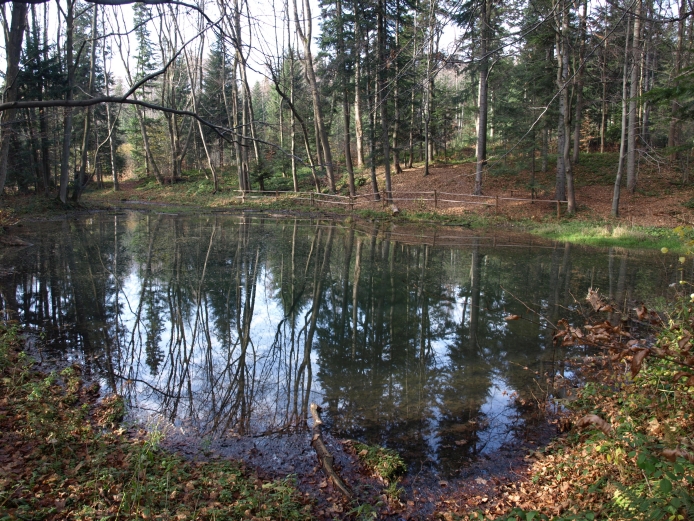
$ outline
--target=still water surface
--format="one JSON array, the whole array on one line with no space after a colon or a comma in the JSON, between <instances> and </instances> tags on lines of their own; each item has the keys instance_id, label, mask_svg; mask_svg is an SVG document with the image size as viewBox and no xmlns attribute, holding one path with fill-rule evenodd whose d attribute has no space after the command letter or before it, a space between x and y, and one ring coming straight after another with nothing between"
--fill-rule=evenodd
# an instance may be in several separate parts
<instances>
[{"instance_id":1,"label":"still water surface","mask_svg":"<svg viewBox=\"0 0 694 521\"><path fill-rule=\"evenodd\" d=\"M545 392L545 379L534 376L562 371L557 361L571 354L552 347L552 323L563 317L577 320L575 299L582 300L591 284L620 303L661 294L682 276L671 260L660 254L595 249L470 235L444 247L424 240L323 221L218 215L190 217L128 213L26 224L22 233L34 246L3 252L0 282L0 309L16 310L21 322L40 336L44 352L84 363L87 373L127 398L136 418L155 414L203 439L304 429L311 400L320 403L332 433L395 448L410 462L430 461L444 472L506 443L523 419L524 406ZM521 320L505 321L509 314L523 315ZM520 299L545 318L529 313Z\"/></svg>"}]
</instances>

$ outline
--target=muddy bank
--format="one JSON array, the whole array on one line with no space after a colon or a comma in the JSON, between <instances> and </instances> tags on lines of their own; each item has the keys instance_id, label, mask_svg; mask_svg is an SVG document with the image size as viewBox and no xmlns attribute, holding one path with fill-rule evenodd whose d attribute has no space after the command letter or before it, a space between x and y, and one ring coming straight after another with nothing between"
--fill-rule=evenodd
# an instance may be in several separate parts
<instances>
[{"instance_id":1,"label":"muddy bank","mask_svg":"<svg viewBox=\"0 0 694 521\"><path fill-rule=\"evenodd\" d=\"M326 445L335 459L335 468L355 494L355 501L347 501L322 470L315 451L311 446L310 419L304 430L295 433L229 437L224 439L208 440L174 427L165 428L164 448L193 460L239 460L263 479L279 479L293 476L301 493L316 504L314 511L318 519L353 519L358 512L354 508L367 503L372 506L380 519L403 520L423 520L439 518L442 512L472 510L493 504L504 487L527 479L537 450L545 446L558 435L561 415L554 407L528 407L528 414L512 427L512 438L498 450L480 455L458 469L453 476L443 476L427 461L412 465L397 485L402 489L398 500L385 494L386 483L367 469L359 459L351 440L340 438L324 431Z\"/></svg>"}]
</instances>

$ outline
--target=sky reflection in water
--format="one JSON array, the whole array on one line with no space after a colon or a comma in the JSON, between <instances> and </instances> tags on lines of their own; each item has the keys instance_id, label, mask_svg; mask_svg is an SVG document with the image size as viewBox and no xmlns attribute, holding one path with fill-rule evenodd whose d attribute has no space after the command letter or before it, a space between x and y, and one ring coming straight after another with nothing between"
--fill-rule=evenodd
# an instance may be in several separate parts
<instances>
[{"instance_id":1,"label":"sky reflection in water","mask_svg":"<svg viewBox=\"0 0 694 521\"><path fill-rule=\"evenodd\" d=\"M155 413L203 438L304 428L310 401L323 404L332 433L395 448L410 462L428 461L445 472L482 453L497 450L521 422L527 406L547 387L544 379L535 376L562 370L555 362L568 354L552 347L552 330L547 321L527 312L516 296L552 321L571 316L575 297L582 300L591 284L619 302L664 293L668 285L683 276L659 254L516 243L470 235L457 246L437 246L379 231L320 221L222 216L185 217L129 213L55 222L27 223L23 231L34 247L3 253L3 265L15 271L0 277L1 308L16 309L24 325L44 334L46 350L84 362L86 370L126 397L137 416ZM524 315L522 320L507 322L508 314Z\"/></svg>"}]
</instances>

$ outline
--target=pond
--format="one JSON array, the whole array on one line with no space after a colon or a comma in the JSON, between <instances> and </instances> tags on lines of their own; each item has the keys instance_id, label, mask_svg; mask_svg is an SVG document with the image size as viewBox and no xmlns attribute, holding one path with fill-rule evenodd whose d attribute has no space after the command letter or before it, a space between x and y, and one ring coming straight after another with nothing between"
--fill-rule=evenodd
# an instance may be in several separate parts
<instances>
[{"instance_id":1,"label":"pond","mask_svg":"<svg viewBox=\"0 0 694 521\"><path fill-rule=\"evenodd\" d=\"M411 466L426 463L446 475L482 454L490 454L509 441L523 420L525 406L545 399L548 381L563 371L560 361L573 353L553 346L553 325L562 317L579 322L578 305L592 285L620 304L663 295L683 276L676 259L662 254L539 242L525 237L497 237L451 228L402 232L380 228L378 223L353 224L326 220L223 215L184 216L131 213L89 215L69 220L25 223L21 235L33 246L2 251L0 309L16 311L23 326L34 332L42 353L82 363L86 374L127 398L134 418L160 417L203 440L305 430L311 401L322 404L328 429L334 434L396 449Z\"/></svg>"}]
</instances>

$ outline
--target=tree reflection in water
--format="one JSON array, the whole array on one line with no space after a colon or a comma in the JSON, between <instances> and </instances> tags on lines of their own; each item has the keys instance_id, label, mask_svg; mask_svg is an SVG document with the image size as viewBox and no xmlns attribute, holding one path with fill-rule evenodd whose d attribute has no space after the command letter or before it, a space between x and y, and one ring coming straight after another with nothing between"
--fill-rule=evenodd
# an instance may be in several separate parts
<instances>
[{"instance_id":1,"label":"tree reflection in water","mask_svg":"<svg viewBox=\"0 0 694 521\"><path fill-rule=\"evenodd\" d=\"M480 453L494 450L508 439L508 430L523 412L520 401L532 402L545 382L532 371L555 372L554 362L567 354L553 351L551 325L528 313L511 295L517 295L551 320L572 314L573 296L582 297L590 285L607 289L619 302L628 302L633 294L660 293L678 276L675 270L663 269L655 255L577 248L502 243L483 237L462 238L460 245L443 247L416 240L396 240L376 227L359 230L330 222L223 216L190 217L121 214L25 226L35 246L19 251L4 251L3 264L14 269L0 272L0 309L15 310L26 327L45 334L45 350L83 363L86 371L126 397L136 415L156 414L201 436L215 437L304 430L311 400L326 406L326 419L333 432L398 449L410 462L422 462L449 473ZM527 320L505 322L505 315L525 313Z\"/></svg>"}]
</instances>

